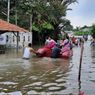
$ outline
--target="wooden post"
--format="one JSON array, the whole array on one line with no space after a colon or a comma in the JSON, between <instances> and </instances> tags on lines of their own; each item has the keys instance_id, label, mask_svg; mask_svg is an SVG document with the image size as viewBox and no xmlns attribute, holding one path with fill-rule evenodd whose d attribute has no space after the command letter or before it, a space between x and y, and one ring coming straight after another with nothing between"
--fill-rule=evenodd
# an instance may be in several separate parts
<instances>
[{"instance_id":1,"label":"wooden post","mask_svg":"<svg viewBox=\"0 0 95 95\"><path fill-rule=\"evenodd\" d=\"M81 72L82 60L83 56L84 44L84 40L82 39L80 39L80 46L81 50L80 55L79 68L78 77L79 89L79 94L78 95L85 95L83 94L82 94L81 89Z\"/></svg>"},{"instance_id":2,"label":"wooden post","mask_svg":"<svg viewBox=\"0 0 95 95\"><path fill-rule=\"evenodd\" d=\"M81 48L80 57L79 68L78 81L80 81L81 76L81 72L82 60L84 47L84 42L85 41L81 40L81 46L80 44Z\"/></svg>"},{"instance_id":3,"label":"wooden post","mask_svg":"<svg viewBox=\"0 0 95 95\"><path fill-rule=\"evenodd\" d=\"M18 54L19 44L19 32L17 32L17 44L16 51Z\"/></svg>"}]
</instances>

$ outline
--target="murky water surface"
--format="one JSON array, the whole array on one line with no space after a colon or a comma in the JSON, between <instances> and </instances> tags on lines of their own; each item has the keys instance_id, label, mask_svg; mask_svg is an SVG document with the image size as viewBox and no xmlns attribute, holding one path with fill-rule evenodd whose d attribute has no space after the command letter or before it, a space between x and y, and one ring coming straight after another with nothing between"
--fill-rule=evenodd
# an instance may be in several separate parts
<instances>
[{"instance_id":1,"label":"murky water surface","mask_svg":"<svg viewBox=\"0 0 95 95\"><path fill-rule=\"evenodd\" d=\"M43 57L45 58L38 58L34 56L29 60L25 60L20 57L22 57L21 54L17 55L16 54L16 53L11 52L7 54L1 55L0 56L0 95L30 95L34 94L47 95L60 95L58 94L67 95L79 95L79 93L86 95L95 95L95 47L90 47L89 42L85 42L84 49L82 65L81 74L81 82L78 82L79 63L80 57L80 47L74 47L74 54L72 58L68 60L66 59L54 59Z\"/></svg>"}]
</instances>

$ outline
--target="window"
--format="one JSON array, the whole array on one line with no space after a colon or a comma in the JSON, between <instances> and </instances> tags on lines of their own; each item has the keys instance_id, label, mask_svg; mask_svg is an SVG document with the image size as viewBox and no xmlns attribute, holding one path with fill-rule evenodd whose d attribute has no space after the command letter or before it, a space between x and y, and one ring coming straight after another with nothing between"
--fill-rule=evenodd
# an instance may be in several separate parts
<instances>
[{"instance_id":1,"label":"window","mask_svg":"<svg viewBox=\"0 0 95 95\"><path fill-rule=\"evenodd\" d=\"M20 40L20 35L18 38L19 42Z\"/></svg>"},{"instance_id":2,"label":"window","mask_svg":"<svg viewBox=\"0 0 95 95\"><path fill-rule=\"evenodd\" d=\"M6 36L6 42L10 41L9 40L9 36L7 34Z\"/></svg>"},{"instance_id":3,"label":"window","mask_svg":"<svg viewBox=\"0 0 95 95\"><path fill-rule=\"evenodd\" d=\"M28 36L28 41L30 41L30 36Z\"/></svg>"},{"instance_id":4,"label":"window","mask_svg":"<svg viewBox=\"0 0 95 95\"><path fill-rule=\"evenodd\" d=\"M23 40L25 43L25 36L23 36Z\"/></svg>"},{"instance_id":5,"label":"window","mask_svg":"<svg viewBox=\"0 0 95 95\"><path fill-rule=\"evenodd\" d=\"M15 42L15 39L13 35L13 42Z\"/></svg>"}]
</instances>

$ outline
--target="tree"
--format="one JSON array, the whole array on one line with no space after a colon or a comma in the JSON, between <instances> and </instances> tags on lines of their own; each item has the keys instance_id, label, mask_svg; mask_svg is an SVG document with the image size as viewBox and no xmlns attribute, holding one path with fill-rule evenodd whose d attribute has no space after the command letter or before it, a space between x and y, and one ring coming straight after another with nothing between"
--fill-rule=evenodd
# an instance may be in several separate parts
<instances>
[{"instance_id":1,"label":"tree","mask_svg":"<svg viewBox=\"0 0 95 95\"><path fill-rule=\"evenodd\" d=\"M59 24L62 23L64 24L65 23L65 19L64 21L61 19L60 19L63 15L64 17L66 16L66 12L72 9L68 8L69 5L76 2L78 0L10 0L11 5L10 14L10 20L13 24L14 23L17 21L19 26L23 27L27 29L29 29L30 25L30 16L32 20L31 20L33 24L32 26L36 28L37 30L38 28L39 35L44 29L47 30L48 30L48 28L54 29L52 35L53 33L54 39L56 39L57 41L58 36L57 36L59 32ZM0 0L0 4L1 2L2 4L0 7L1 8L0 13L5 12L3 13L7 13L7 0ZM4 16L3 17L1 13L0 16L0 17L5 19Z\"/></svg>"},{"instance_id":2,"label":"tree","mask_svg":"<svg viewBox=\"0 0 95 95\"><path fill-rule=\"evenodd\" d=\"M91 34L94 40L95 38L95 23L94 25L92 25L91 29L92 27L91 31Z\"/></svg>"}]
</instances>

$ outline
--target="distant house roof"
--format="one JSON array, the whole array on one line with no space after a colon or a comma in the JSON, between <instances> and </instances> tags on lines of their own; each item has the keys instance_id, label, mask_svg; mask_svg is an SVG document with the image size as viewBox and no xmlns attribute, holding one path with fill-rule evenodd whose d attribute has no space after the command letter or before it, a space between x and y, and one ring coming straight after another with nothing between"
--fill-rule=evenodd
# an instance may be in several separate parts
<instances>
[{"instance_id":1,"label":"distant house roof","mask_svg":"<svg viewBox=\"0 0 95 95\"><path fill-rule=\"evenodd\" d=\"M0 34L7 32L27 32L29 31L23 28L20 28L19 26L9 23L8 22L1 19L0 20Z\"/></svg>"}]
</instances>

